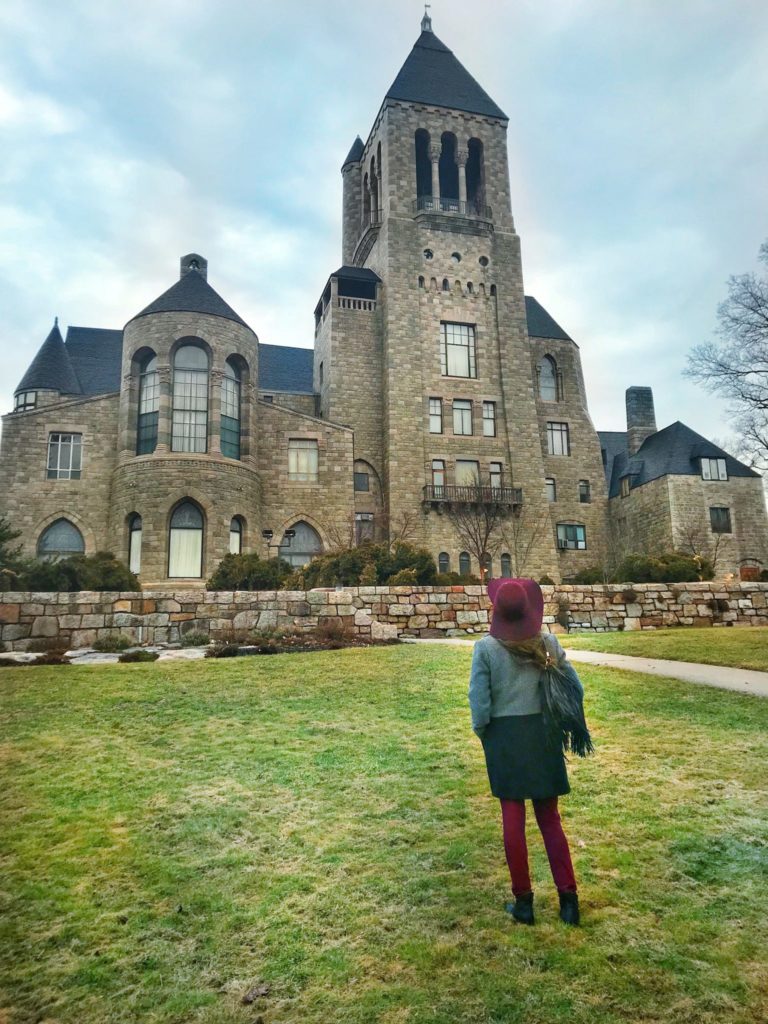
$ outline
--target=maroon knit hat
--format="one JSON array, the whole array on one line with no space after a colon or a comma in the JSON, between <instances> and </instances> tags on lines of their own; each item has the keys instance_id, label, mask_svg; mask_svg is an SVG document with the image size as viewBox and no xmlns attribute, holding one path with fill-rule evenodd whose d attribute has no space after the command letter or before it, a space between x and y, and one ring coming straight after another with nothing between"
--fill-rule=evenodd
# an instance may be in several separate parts
<instances>
[{"instance_id":1,"label":"maroon knit hat","mask_svg":"<svg viewBox=\"0 0 768 1024\"><path fill-rule=\"evenodd\" d=\"M539 585L535 580L526 578L514 579L496 578L488 582L488 595L493 605L493 611L489 634L501 640L520 641L535 637L541 630L543 618L544 602L543 594Z\"/></svg>"}]
</instances>

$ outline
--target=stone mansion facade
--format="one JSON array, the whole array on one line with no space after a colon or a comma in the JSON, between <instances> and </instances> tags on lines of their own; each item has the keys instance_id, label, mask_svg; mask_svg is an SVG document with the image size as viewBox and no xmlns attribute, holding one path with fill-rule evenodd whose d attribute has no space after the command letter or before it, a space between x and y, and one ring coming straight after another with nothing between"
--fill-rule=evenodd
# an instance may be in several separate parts
<instances>
[{"instance_id":1,"label":"stone mansion facade","mask_svg":"<svg viewBox=\"0 0 768 1024\"><path fill-rule=\"evenodd\" d=\"M605 558L616 539L635 548L684 546L695 523L705 548L720 536L720 569L750 575L768 564L768 525L760 476L681 424L657 431L649 389L629 389L627 433L598 434L590 420L578 346L535 299L524 295L520 246L512 214L505 115L439 39L425 15L421 35L382 103L366 142L357 138L343 166L343 266L331 274L316 307L314 349L266 345L208 282L207 260L195 253L182 257L179 280L118 330L54 326L16 391L14 410L4 417L0 458L0 510L22 534L25 553L50 557L108 549L129 562L145 587L205 580L228 551L280 555L299 566L343 537L384 539L396 532L431 550L442 571L479 572L477 561L460 540L451 509L503 507L503 531L490 563L491 573L563 579Z\"/></svg>"}]
</instances>

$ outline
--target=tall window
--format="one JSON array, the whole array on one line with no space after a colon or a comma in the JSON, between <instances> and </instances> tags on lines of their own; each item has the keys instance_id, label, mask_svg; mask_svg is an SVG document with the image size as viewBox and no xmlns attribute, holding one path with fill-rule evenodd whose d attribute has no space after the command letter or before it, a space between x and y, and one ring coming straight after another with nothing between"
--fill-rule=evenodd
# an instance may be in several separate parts
<instances>
[{"instance_id":1,"label":"tall window","mask_svg":"<svg viewBox=\"0 0 768 1024\"><path fill-rule=\"evenodd\" d=\"M547 500L550 502L556 502L557 499L556 482L555 478L545 478L545 484Z\"/></svg>"},{"instance_id":2,"label":"tall window","mask_svg":"<svg viewBox=\"0 0 768 1024\"><path fill-rule=\"evenodd\" d=\"M701 458L701 475L704 480L728 480L725 458Z\"/></svg>"},{"instance_id":3,"label":"tall window","mask_svg":"<svg viewBox=\"0 0 768 1024\"><path fill-rule=\"evenodd\" d=\"M493 567L492 566L492 559L490 555L486 553L486 554L483 558L482 564L484 572L484 576L486 581L492 578Z\"/></svg>"},{"instance_id":4,"label":"tall window","mask_svg":"<svg viewBox=\"0 0 768 1024\"><path fill-rule=\"evenodd\" d=\"M222 456L240 460L241 450L241 372L239 367L230 359L226 361L221 391L221 446Z\"/></svg>"},{"instance_id":5,"label":"tall window","mask_svg":"<svg viewBox=\"0 0 768 1024\"><path fill-rule=\"evenodd\" d=\"M362 471L354 471L354 490L357 492L370 492L370 478L369 473Z\"/></svg>"},{"instance_id":6,"label":"tall window","mask_svg":"<svg viewBox=\"0 0 768 1024\"><path fill-rule=\"evenodd\" d=\"M202 574L202 559L204 522L202 513L199 507L190 501L186 501L177 506L171 517L169 539L169 563L168 574L170 578L200 578Z\"/></svg>"},{"instance_id":7,"label":"tall window","mask_svg":"<svg viewBox=\"0 0 768 1024\"><path fill-rule=\"evenodd\" d=\"M728 507L709 507L710 519L712 531L716 533L732 533L730 510Z\"/></svg>"},{"instance_id":8,"label":"tall window","mask_svg":"<svg viewBox=\"0 0 768 1024\"><path fill-rule=\"evenodd\" d=\"M140 369L136 451L137 455L150 454L154 452L157 444L160 391L159 375L157 365L157 357L153 354L149 354L141 365Z\"/></svg>"},{"instance_id":9,"label":"tall window","mask_svg":"<svg viewBox=\"0 0 768 1024\"><path fill-rule=\"evenodd\" d=\"M306 522L301 521L294 524L291 529L293 537L284 537L279 549L279 557L293 566L301 566L306 564L314 557L322 553L322 542L317 532Z\"/></svg>"},{"instance_id":10,"label":"tall window","mask_svg":"<svg viewBox=\"0 0 768 1024\"><path fill-rule=\"evenodd\" d=\"M450 572L450 555L446 552L440 552L438 556L438 571L442 574Z\"/></svg>"},{"instance_id":11,"label":"tall window","mask_svg":"<svg viewBox=\"0 0 768 1024\"><path fill-rule=\"evenodd\" d=\"M630 475L624 475L620 480L620 494L621 498L625 498L629 496L631 487Z\"/></svg>"},{"instance_id":12,"label":"tall window","mask_svg":"<svg viewBox=\"0 0 768 1024\"><path fill-rule=\"evenodd\" d=\"M560 397L559 377L556 362L551 356L544 356L537 365L537 374L538 378L539 394L542 400L549 401L557 401Z\"/></svg>"},{"instance_id":13,"label":"tall window","mask_svg":"<svg viewBox=\"0 0 768 1024\"><path fill-rule=\"evenodd\" d=\"M129 523L129 568L132 573L139 574L141 570L142 527L142 517L135 513L130 516Z\"/></svg>"},{"instance_id":14,"label":"tall window","mask_svg":"<svg viewBox=\"0 0 768 1024\"><path fill-rule=\"evenodd\" d=\"M472 402L469 400L455 400L453 402L453 431L454 435L470 435L473 433L472 412Z\"/></svg>"},{"instance_id":15,"label":"tall window","mask_svg":"<svg viewBox=\"0 0 768 1024\"><path fill-rule=\"evenodd\" d=\"M471 325L443 322L441 326L442 335L441 348L441 374L445 376L476 378L477 374L476 369L475 327Z\"/></svg>"},{"instance_id":16,"label":"tall window","mask_svg":"<svg viewBox=\"0 0 768 1024\"><path fill-rule=\"evenodd\" d=\"M80 479L82 464L82 435L78 433L50 433L49 438L48 450L47 473L47 479Z\"/></svg>"},{"instance_id":17,"label":"tall window","mask_svg":"<svg viewBox=\"0 0 768 1024\"><path fill-rule=\"evenodd\" d=\"M61 517L45 529L38 540L37 553L40 558L51 561L77 554L82 554L85 550L85 544L81 533L70 521Z\"/></svg>"},{"instance_id":18,"label":"tall window","mask_svg":"<svg viewBox=\"0 0 768 1024\"><path fill-rule=\"evenodd\" d=\"M172 428L172 451L203 453L207 450L208 393L208 357L205 351L197 345L185 344L178 349L174 357Z\"/></svg>"},{"instance_id":19,"label":"tall window","mask_svg":"<svg viewBox=\"0 0 768 1024\"><path fill-rule=\"evenodd\" d=\"M483 401L483 435L489 437L496 437L496 403L491 401Z\"/></svg>"},{"instance_id":20,"label":"tall window","mask_svg":"<svg viewBox=\"0 0 768 1024\"><path fill-rule=\"evenodd\" d=\"M360 544L367 540L373 540L374 534L374 517L372 513L355 513L355 536L356 544Z\"/></svg>"},{"instance_id":21,"label":"tall window","mask_svg":"<svg viewBox=\"0 0 768 1024\"><path fill-rule=\"evenodd\" d=\"M469 553L465 552L461 552L459 555L459 571L460 575L469 575L471 572L471 561Z\"/></svg>"},{"instance_id":22,"label":"tall window","mask_svg":"<svg viewBox=\"0 0 768 1024\"><path fill-rule=\"evenodd\" d=\"M480 483L480 477L479 462L472 460L456 460L455 481L457 486L472 487L477 487Z\"/></svg>"},{"instance_id":23,"label":"tall window","mask_svg":"<svg viewBox=\"0 0 768 1024\"><path fill-rule=\"evenodd\" d=\"M489 475L491 488L500 490L503 486L503 470L501 462L490 462L490 473Z\"/></svg>"},{"instance_id":24,"label":"tall window","mask_svg":"<svg viewBox=\"0 0 768 1024\"><path fill-rule=\"evenodd\" d=\"M445 485L445 464L444 460L433 459L431 468L432 474L432 485L435 490L436 496L440 496Z\"/></svg>"},{"instance_id":25,"label":"tall window","mask_svg":"<svg viewBox=\"0 0 768 1024\"><path fill-rule=\"evenodd\" d=\"M562 549L582 550L586 550L586 534L585 527L580 524L567 524L559 523L557 526L558 547Z\"/></svg>"},{"instance_id":26,"label":"tall window","mask_svg":"<svg viewBox=\"0 0 768 1024\"><path fill-rule=\"evenodd\" d=\"M27 411L36 408L37 404L37 391L26 391L17 393L14 400L14 412L23 411Z\"/></svg>"},{"instance_id":27,"label":"tall window","mask_svg":"<svg viewBox=\"0 0 768 1024\"><path fill-rule=\"evenodd\" d=\"M590 482L587 480L579 480L578 487L579 503L591 503L591 491Z\"/></svg>"},{"instance_id":28,"label":"tall window","mask_svg":"<svg viewBox=\"0 0 768 1024\"><path fill-rule=\"evenodd\" d=\"M566 456L570 455L569 428L567 423L561 422L547 422L547 446L549 455Z\"/></svg>"},{"instance_id":29,"label":"tall window","mask_svg":"<svg viewBox=\"0 0 768 1024\"><path fill-rule=\"evenodd\" d=\"M511 558L510 554L506 553L503 553L500 558L500 572L502 578L512 578Z\"/></svg>"},{"instance_id":30,"label":"tall window","mask_svg":"<svg viewBox=\"0 0 768 1024\"><path fill-rule=\"evenodd\" d=\"M231 519L229 535L229 553L236 555L242 554L243 536L243 521L238 515Z\"/></svg>"},{"instance_id":31,"label":"tall window","mask_svg":"<svg viewBox=\"0 0 768 1024\"><path fill-rule=\"evenodd\" d=\"M289 480L295 481L312 482L318 482L318 464L319 460L317 439L289 439L288 447L289 463Z\"/></svg>"},{"instance_id":32,"label":"tall window","mask_svg":"<svg viewBox=\"0 0 768 1024\"><path fill-rule=\"evenodd\" d=\"M430 433L441 434L443 431L443 423L442 398L429 398L429 427Z\"/></svg>"}]
</instances>

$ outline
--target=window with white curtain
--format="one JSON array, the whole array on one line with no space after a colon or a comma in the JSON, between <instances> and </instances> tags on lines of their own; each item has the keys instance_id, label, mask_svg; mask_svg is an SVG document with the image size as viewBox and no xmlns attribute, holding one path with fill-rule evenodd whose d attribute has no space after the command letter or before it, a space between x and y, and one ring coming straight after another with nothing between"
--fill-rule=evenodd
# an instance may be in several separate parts
<instances>
[{"instance_id":1,"label":"window with white curtain","mask_svg":"<svg viewBox=\"0 0 768 1024\"><path fill-rule=\"evenodd\" d=\"M191 501L186 501L177 506L171 517L169 543L169 569L168 574L170 578L200 578L202 574L202 561L204 522L202 513L199 507Z\"/></svg>"},{"instance_id":2,"label":"window with white curtain","mask_svg":"<svg viewBox=\"0 0 768 1024\"><path fill-rule=\"evenodd\" d=\"M134 512L129 519L129 568L132 573L139 574L141 570L142 525L142 517Z\"/></svg>"},{"instance_id":3,"label":"window with white curtain","mask_svg":"<svg viewBox=\"0 0 768 1024\"><path fill-rule=\"evenodd\" d=\"M137 455L150 454L154 452L157 444L159 411L160 387L157 357L153 354L148 354L141 365L139 380L139 399L137 425L137 436L136 451Z\"/></svg>"},{"instance_id":4,"label":"window with white curtain","mask_svg":"<svg viewBox=\"0 0 768 1024\"><path fill-rule=\"evenodd\" d=\"M173 381L172 428L172 451L202 453L207 452L208 394L209 365L207 353L199 345L185 344L177 350L174 358Z\"/></svg>"},{"instance_id":5,"label":"window with white curtain","mask_svg":"<svg viewBox=\"0 0 768 1024\"><path fill-rule=\"evenodd\" d=\"M551 356L544 356L538 364L537 370L539 389L539 394L542 400L549 401L557 401L559 397L558 378L558 373L555 361Z\"/></svg>"},{"instance_id":6,"label":"window with white curtain","mask_svg":"<svg viewBox=\"0 0 768 1024\"><path fill-rule=\"evenodd\" d=\"M473 431L472 400L464 400L454 399L452 404L453 412L453 431L454 435L471 435Z\"/></svg>"},{"instance_id":7,"label":"window with white curtain","mask_svg":"<svg viewBox=\"0 0 768 1024\"><path fill-rule=\"evenodd\" d=\"M289 465L288 470L289 480L295 481L318 482L318 466L319 460L318 441L314 439L295 439L289 439L288 446Z\"/></svg>"},{"instance_id":8,"label":"window with white curtain","mask_svg":"<svg viewBox=\"0 0 768 1024\"><path fill-rule=\"evenodd\" d=\"M227 359L225 366L224 375L221 386L221 446L222 456L240 460L241 452L241 373L239 368L233 360Z\"/></svg>"},{"instance_id":9,"label":"window with white curtain","mask_svg":"<svg viewBox=\"0 0 768 1024\"><path fill-rule=\"evenodd\" d=\"M243 528L243 523L240 517L232 517L230 525L229 540L229 553L237 555L242 554Z\"/></svg>"},{"instance_id":10,"label":"window with white curtain","mask_svg":"<svg viewBox=\"0 0 768 1024\"><path fill-rule=\"evenodd\" d=\"M456 486L467 486L478 487L480 484L480 475L479 462L472 460L456 460L455 469L455 482Z\"/></svg>"}]
</instances>

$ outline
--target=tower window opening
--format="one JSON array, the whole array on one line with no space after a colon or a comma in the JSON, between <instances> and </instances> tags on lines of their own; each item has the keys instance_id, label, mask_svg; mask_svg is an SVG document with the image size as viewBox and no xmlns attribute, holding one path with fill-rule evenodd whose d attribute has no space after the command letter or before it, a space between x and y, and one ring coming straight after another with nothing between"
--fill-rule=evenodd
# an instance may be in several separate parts
<instances>
[{"instance_id":1,"label":"tower window opening","mask_svg":"<svg viewBox=\"0 0 768 1024\"><path fill-rule=\"evenodd\" d=\"M473 138L468 141L468 155L466 167L467 205L479 214L484 203L485 186L484 175L483 144L479 139Z\"/></svg>"},{"instance_id":2,"label":"tower window opening","mask_svg":"<svg viewBox=\"0 0 768 1024\"><path fill-rule=\"evenodd\" d=\"M425 129L418 129L415 134L416 191L417 189L417 197L432 196L432 173L429 149L430 145L430 135Z\"/></svg>"},{"instance_id":3,"label":"tower window opening","mask_svg":"<svg viewBox=\"0 0 768 1024\"><path fill-rule=\"evenodd\" d=\"M445 132L442 136L442 147L439 162L439 175L441 207L445 209L458 209L459 193L459 172L456 160L457 142L456 137L453 133Z\"/></svg>"}]
</instances>

